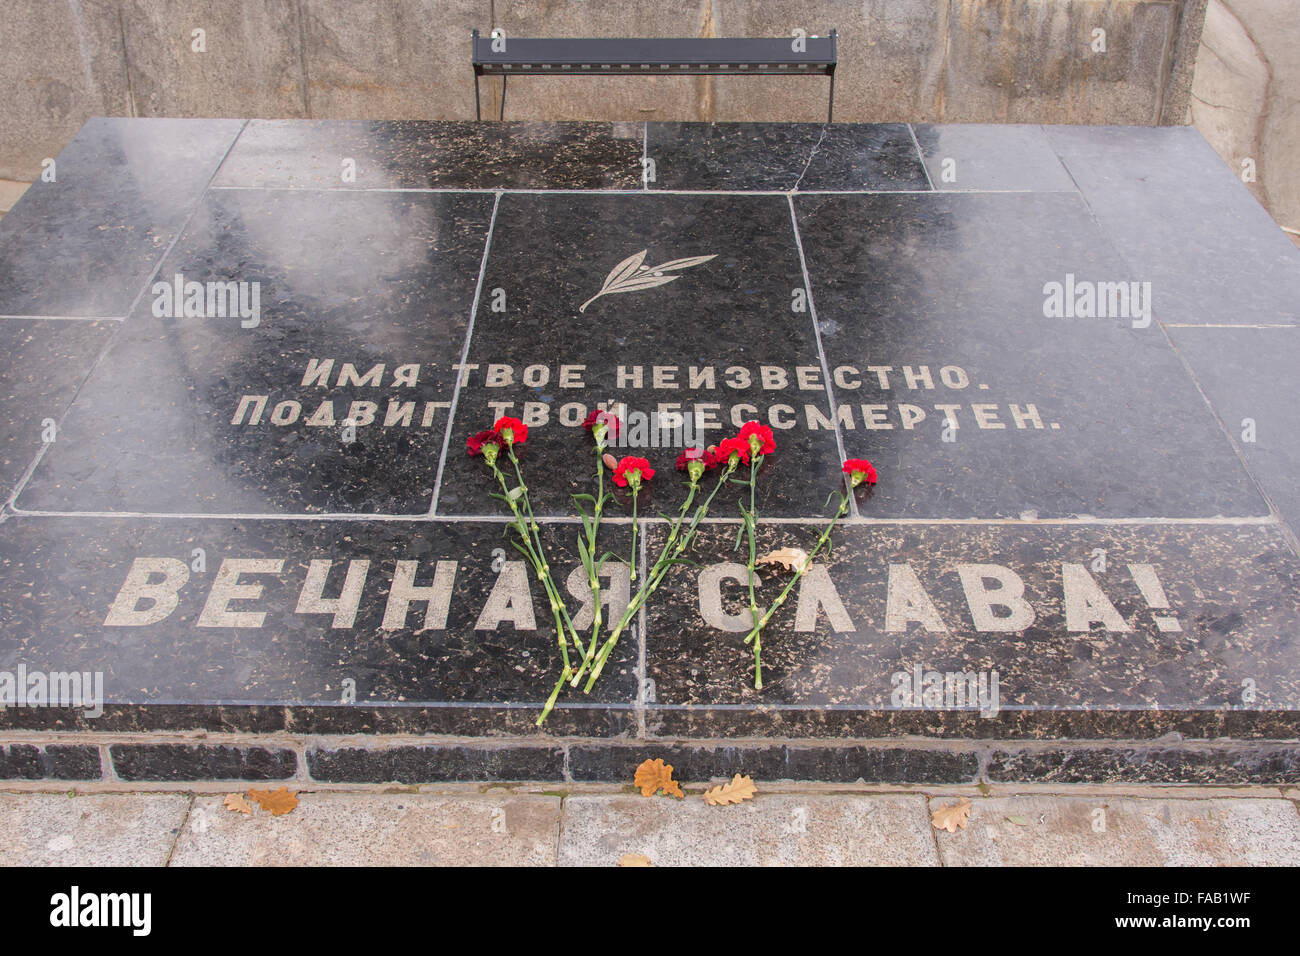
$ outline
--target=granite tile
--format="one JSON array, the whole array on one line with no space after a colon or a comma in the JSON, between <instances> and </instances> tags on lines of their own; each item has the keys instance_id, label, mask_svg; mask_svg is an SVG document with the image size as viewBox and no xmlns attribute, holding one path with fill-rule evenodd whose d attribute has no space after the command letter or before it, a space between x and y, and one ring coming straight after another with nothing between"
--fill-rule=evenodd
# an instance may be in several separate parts
<instances>
[{"instance_id":1,"label":"granite tile","mask_svg":"<svg viewBox=\"0 0 1300 956\"><path fill-rule=\"evenodd\" d=\"M889 716L911 715L914 731L944 737L944 725L924 726L963 713L966 737L998 736L981 730L983 721L1015 720L1021 710L1056 716L1068 732L1071 710L1106 716L1136 737L1153 711L1185 717L1204 711L1244 715L1300 710L1300 673L1292 647L1300 618L1300 563L1276 528L1254 525L883 525L858 523L840 529L830 561L818 563L764 630L762 688L754 689L753 651L742 642L749 625L743 560L733 551L734 526L713 526L691 553L701 567L674 567L662 585L676 600L651 602L647 624L647 732L707 736L765 736L781 721L786 735L876 736ZM788 524L760 529L759 554L780 547L812 547L818 528ZM765 608L785 585L789 572L763 570L756 599ZM912 687L939 689L934 696L911 695ZM803 711L828 712L815 724ZM660 537L648 540L653 555Z\"/></svg>"},{"instance_id":2,"label":"granite tile","mask_svg":"<svg viewBox=\"0 0 1300 956\"><path fill-rule=\"evenodd\" d=\"M787 200L776 196L601 195L585 196L507 195L501 198L436 508L443 515L499 514L505 507L487 498L491 480L480 460L467 457L464 440L504 414L520 417L530 428L525 470L538 514L573 514L570 494L592 491L593 445L580 425L588 412L602 404L623 408L628 427L615 454L645 456L658 473L638 505L642 515L677 509L685 493L673 464L684 444L715 443L752 417L772 424L779 445L759 486L758 509L766 515L802 515L819 504L838 469L838 456L811 314L792 310L804 286ZM667 284L596 296L613 271L644 251L647 275L679 259L707 256L707 261L670 270ZM681 416L682 428L657 433L649 416ZM625 514L631 511L629 499L618 502Z\"/></svg>"},{"instance_id":3,"label":"granite tile","mask_svg":"<svg viewBox=\"0 0 1300 956\"><path fill-rule=\"evenodd\" d=\"M1264 746L1193 747L1176 745L1156 748L1060 748L1036 751L996 751L991 755L988 772L990 781L1057 783L1108 783L1115 784L1178 783L1207 785L1248 784L1275 785L1300 781L1300 748L1293 745Z\"/></svg>"},{"instance_id":4,"label":"granite tile","mask_svg":"<svg viewBox=\"0 0 1300 956\"><path fill-rule=\"evenodd\" d=\"M1086 305L1085 290L1140 279L1115 256L1078 196L1061 193L799 197L795 205L847 455L871 458L882 477L871 511L875 517L955 518L1178 517L1266 515L1265 503L1158 325L1131 304L1122 318L1123 299L1103 296L1110 318L1048 317L1061 298Z\"/></svg>"},{"instance_id":5,"label":"granite tile","mask_svg":"<svg viewBox=\"0 0 1300 956\"><path fill-rule=\"evenodd\" d=\"M91 118L54 160L54 181L36 181L0 224L0 315L119 317L126 315L173 237L178 233L243 124L237 120Z\"/></svg>"},{"instance_id":6,"label":"granite tile","mask_svg":"<svg viewBox=\"0 0 1300 956\"><path fill-rule=\"evenodd\" d=\"M640 187L644 129L641 123L578 123L328 120L252 120L222 167L213 185L272 188L368 189L383 188L486 189L626 189ZM353 162L345 180L345 159Z\"/></svg>"},{"instance_id":7,"label":"granite tile","mask_svg":"<svg viewBox=\"0 0 1300 956\"><path fill-rule=\"evenodd\" d=\"M1263 329L1188 327L1167 329L1175 347L1186 362L1242 458L1276 510L1289 525L1293 533L1300 534L1300 433L1292 411L1300 402L1300 327Z\"/></svg>"},{"instance_id":8,"label":"granite tile","mask_svg":"<svg viewBox=\"0 0 1300 956\"><path fill-rule=\"evenodd\" d=\"M875 190L924 191L931 188L907 124L736 123L650 123L647 128L646 155L655 162L655 181L646 185L653 189L700 190Z\"/></svg>"},{"instance_id":9,"label":"granite tile","mask_svg":"<svg viewBox=\"0 0 1300 956\"><path fill-rule=\"evenodd\" d=\"M971 124L918 124L913 127L932 185L939 191L987 190L1076 191L1074 183L1049 143L1042 126L1035 125Z\"/></svg>"},{"instance_id":10,"label":"granite tile","mask_svg":"<svg viewBox=\"0 0 1300 956\"><path fill-rule=\"evenodd\" d=\"M1300 253L1243 184L1193 126L1178 127L1045 127L1049 140L1071 174L1100 225L1136 277L1154 284L1157 318L1164 324L1300 324Z\"/></svg>"},{"instance_id":11,"label":"granite tile","mask_svg":"<svg viewBox=\"0 0 1300 956\"><path fill-rule=\"evenodd\" d=\"M160 271L159 280L122 327L112 348L87 382L64 423L63 440L50 450L18 503L18 508L59 511L250 513L342 512L424 514L429 509L452 396L452 363L463 346L494 199L486 195L305 192L240 190L211 192ZM239 315L224 298L203 298L203 316L172 317L182 297L170 293L179 276L184 283L242 283Z\"/></svg>"},{"instance_id":12,"label":"granite tile","mask_svg":"<svg viewBox=\"0 0 1300 956\"><path fill-rule=\"evenodd\" d=\"M537 734L533 723L559 672L555 633L544 597L506 539L504 523L363 522L208 519L162 520L16 517L0 526L0 670L102 672L105 715L80 719L64 710L27 706L4 710L9 727L106 730L187 729L195 719L216 713L234 728L297 732L369 732L366 726L331 724L316 709L386 708L379 733ZM624 734L637 689L638 639L626 634L591 695L562 693L547 733ZM590 601L573 539L577 527L566 523L543 537L558 581L573 596L568 605L582 627L582 597ZM607 615L623 606L627 571L609 562L602 593ZM626 529L610 528L604 538L612 549L627 551Z\"/></svg>"},{"instance_id":13,"label":"granite tile","mask_svg":"<svg viewBox=\"0 0 1300 956\"><path fill-rule=\"evenodd\" d=\"M118 778L125 781L237 780L284 780L292 778L297 773L297 754L291 749L256 746L152 744L113 744L109 748L114 770Z\"/></svg>"},{"instance_id":14,"label":"granite tile","mask_svg":"<svg viewBox=\"0 0 1300 956\"><path fill-rule=\"evenodd\" d=\"M349 783L375 783L396 782L409 784L458 781L538 780L550 781L564 779L564 751L559 748L531 747L481 747L437 744L379 749L314 747L307 752L308 769L313 779L324 782Z\"/></svg>"},{"instance_id":15,"label":"granite tile","mask_svg":"<svg viewBox=\"0 0 1300 956\"><path fill-rule=\"evenodd\" d=\"M52 321L0 319L0 352L9 360L0 366L0 494L7 499L48 439L59 440L58 423L116 326L113 322Z\"/></svg>"},{"instance_id":16,"label":"granite tile","mask_svg":"<svg viewBox=\"0 0 1300 956\"><path fill-rule=\"evenodd\" d=\"M102 774L99 749L91 745L70 745L50 744L44 745L10 744L0 746L0 779L51 779L81 781L99 780Z\"/></svg>"}]
</instances>

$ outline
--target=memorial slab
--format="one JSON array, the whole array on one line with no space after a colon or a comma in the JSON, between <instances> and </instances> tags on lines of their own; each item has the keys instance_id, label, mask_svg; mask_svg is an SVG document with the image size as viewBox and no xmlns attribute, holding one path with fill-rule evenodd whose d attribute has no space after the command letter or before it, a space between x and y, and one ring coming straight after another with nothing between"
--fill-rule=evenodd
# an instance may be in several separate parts
<instances>
[{"instance_id":1,"label":"memorial slab","mask_svg":"<svg viewBox=\"0 0 1300 956\"><path fill-rule=\"evenodd\" d=\"M149 780L255 777L322 781L621 780L653 749L703 780L731 769L777 778L931 783L1055 779L1255 782L1295 778L1300 719L1300 591L1294 405L1297 257L1194 131L977 126L92 121L59 158L59 183L39 184L0 225L0 483L0 705L22 675L100 675L102 713L35 700L0 708L11 776ZM814 546L848 457L871 458L880 475L763 633L763 688L755 689L739 505L750 489L733 485L715 498L700 538L624 635L595 689L564 688L544 729L534 723L562 667L549 599L511 543L508 505L465 439L506 415L528 424L521 465L550 565L583 632L591 609L573 495L594 491L595 449L581 422L603 406L624 420L611 454L645 457L657 473L635 504L620 488L601 525L606 620L634 594L628 560L643 580L687 491L673 464L683 447L712 445L752 419L772 427L777 447L757 476L758 552ZM763 564L756 603L773 603L791 573ZM164 731L188 735L164 744L124 735ZM97 731L102 747L60 735Z\"/></svg>"}]
</instances>

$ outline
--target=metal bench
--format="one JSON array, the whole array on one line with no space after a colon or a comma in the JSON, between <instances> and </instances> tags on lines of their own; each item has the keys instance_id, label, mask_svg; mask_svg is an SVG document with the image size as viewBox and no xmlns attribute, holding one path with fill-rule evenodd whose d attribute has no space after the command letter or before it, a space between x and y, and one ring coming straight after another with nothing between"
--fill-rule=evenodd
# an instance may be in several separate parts
<instances>
[{"instance_id":1,"label":"metal bench","mask_svg":"<svg viewBox=\"0 0 1300 956\"><path fill-rule=\"evenodd\" d=\"M510 75L590 76L665 75L734 75L827 76L830 80L827 122L832 120L837 31L831 30L827 37L747 38L530 38L482 37L476 28L472 33L472 59L475 76L476 118L481 119L479 76L500 75L503 81L499 119L504 119L506 83Z\"/></svg>"}]
</instances>

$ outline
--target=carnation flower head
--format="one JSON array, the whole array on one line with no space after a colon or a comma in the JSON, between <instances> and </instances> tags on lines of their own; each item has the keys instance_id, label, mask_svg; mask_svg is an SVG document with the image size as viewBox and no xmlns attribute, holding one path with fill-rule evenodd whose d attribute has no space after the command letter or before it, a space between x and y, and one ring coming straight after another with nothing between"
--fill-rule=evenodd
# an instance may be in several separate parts
<instances>
[{"instance_id":1,"label":"carnation flower head","mask_svg":"<svg viewBox=\"0 0 1300 956\"><path fill-rule=\"evenodd\" d=\"M584 428L591 432L599 447L604 447L607 435L617 438L621 430L622 424L620 420L615 414L597 408L590 412L582 424Z\"/></svg>"},{"instance_id":2,"label":"carnation flower head","mask_svg":"<svg viewBox=\"0 0 1300 956\"><path fill-rule=\"evenodd\" d=\"M876 470L869 460L862 459L848 459L843 464L842 469L844 473L850 476L850 486L855 488L861 484L876 485L878 476Z\"/></svg>"},{"instance_id":3,"label":"carnation flower head","mask_svg":"<svg viewBox=\"0 0 1300 956\"><path fill-rule=\"evenodd\" d=\"M507 446L524 444L527 439L528 428L520 419L509 417L503 417L498 419L494 426L495 431Z\"/></svg>"},{"instance_id":4,"label":"carnation flower head","mask_svg":"<svg viewBox=\"0 0 1300 956\"><path fill-rule=\"evenodd\" d=\"M483 456L490 465L494 463L502 443L501 436L494 430L485 430L470 436L466 441L468 454L472 457Z\"/></svg>"},{"instance_id":5,"label":"carnation flower head","mask_svg":"<svg viewBox=\"0 0 1300 956\"><path fill-rule=\"evenodd\" d=\"M725 463L730 467L734 467L733 456L738 456L740 462L749 464L751 448L748 440L737 437L725 438L718 444L716 455L720 463Z\"/></svg>"},{"instance_id":6,"label":"carnation flower head","mask_svg":"<svg viewBox=\"0 0 1300 956\"><path fill-rule=\"evenodd\" d=\"M634 492L639 490L642 481L648 481L653 478L655 472L646 459L632 456L626 456L619 461L612 477L613 482L620 487L631 487Z\"/></svg>"},{"instance_id":7,"label":"carnation flower head","mask_svg":"<svg viewBox=\"0 0 1300 956\"><path fill-rule=\"evenodd\" d=\"M741 427L738 437L746 443L752 455L766 455L774 452L776 447L772 429L753 420L747 422Z\"/></svg>"},{"instance_id":8,"label":"carnation flower head","mask_svg":"<svg viewBox=\"0 0 1300 956\"><path fill-rule=\"evenodd\" d=\"M676 464L676 469L687 474L692 483L698 482L704 473L719 466L719 461L712 451L698 448L687 448L678 457Z\"/></svg>"}]
</instances>

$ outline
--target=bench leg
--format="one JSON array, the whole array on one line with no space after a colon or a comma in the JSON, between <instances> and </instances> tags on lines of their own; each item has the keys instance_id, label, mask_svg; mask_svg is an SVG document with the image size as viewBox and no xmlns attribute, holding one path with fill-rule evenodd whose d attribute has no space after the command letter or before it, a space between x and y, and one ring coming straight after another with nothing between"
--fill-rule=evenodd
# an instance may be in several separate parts
<instances>
[{"instance_id":1,"label":"bench leg","mask_svg":"<svg viewBox=\"0 0 1300 956\"><path fill-rule=\"evenodd\" d=\"M475 91L476 121L477 120L481 121L480 94L479 91L479 78L477 72L474 77Z\"/></svg>"},{"instance_id":2,"label":"bench leg","mask_svg":"<svg viewBox=\"0 0 1300 956\"><path fill-rule=\"evenodd\" d=\"M830 75L828 113L827 123L833 122L833 107L834 85L834 75L833 71Z\"/></svg>"},{"instance_id":3,"label":"bench leg","mask_svg":"<svg viewBox=\"0 0 1300 956\"><path fill-rule=\"evenodd\" d=\"M506 86L508 77L504 74L502 76L502 87L499 120L504 120L504 111L506 96Z\"/></svg>"}]
</instances>

